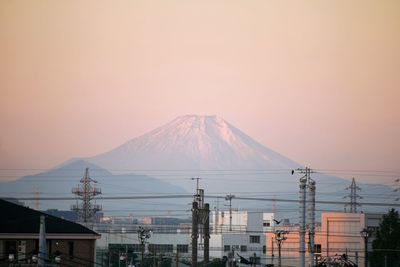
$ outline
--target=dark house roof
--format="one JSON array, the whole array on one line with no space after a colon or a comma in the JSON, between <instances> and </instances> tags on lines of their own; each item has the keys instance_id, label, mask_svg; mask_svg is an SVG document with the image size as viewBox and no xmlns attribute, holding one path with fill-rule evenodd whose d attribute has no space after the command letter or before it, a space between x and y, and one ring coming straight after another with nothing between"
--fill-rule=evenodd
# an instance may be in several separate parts
<instances>
[{"instance_id":1,"label":"dark house roof","mask_svg":"<svg viewBox=\"0 0 400 267\"><path fill-rule=\"evenodd\" d=\"M93 235L100 236L97 233L79 224L72 222L50 215L25 207L0 199L0 212L1 216L0 223L0 234L39 234L40 224L40 216L45 215L46 234L55 234L88 235Z\"/></svg>"}]
</instances>

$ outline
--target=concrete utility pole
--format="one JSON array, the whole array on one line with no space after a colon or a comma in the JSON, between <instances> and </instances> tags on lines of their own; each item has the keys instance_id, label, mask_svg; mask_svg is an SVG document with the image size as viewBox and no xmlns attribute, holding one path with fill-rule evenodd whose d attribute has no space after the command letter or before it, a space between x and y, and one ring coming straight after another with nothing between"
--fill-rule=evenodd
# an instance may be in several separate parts
<instances>
[{"instance_id":1,"label":"concrete utility pole","mask_svg":"<svg viewBox=\"0 0 400 267\"><path fill-rule=\"evenodd\" d=\"M192 267L197 267L198 247L198 216L199 211L198 208L198 204L197 202L193 202L192 205L192 232L191 236L192 240Z\"/></svg>"},{"instance_id":2,"label":"concrete utility pole","mask_svg":"<svg viewBox=\"0 0 400 267\"><path fill-rule=\"evenodd\" d=\"M361 206L358 202L357 204L357 199L362 199L362 196L358 195L357 192L357 191L361 191L361 188L356 185L355 178L352 178L352 182L350 186L346 188L346 190L350 190L350 195L345 196L344 198L350 198L350 202L347 204L345 204L345 208L348 206L350 206L350 212L352 213L356 213L357 211L357 206Z\"/></svg>"},{"instance_id":3,"label":"concrete utility pole","mask_svg":"<svg viewBox=\"0 0 400 267\"><path fill-rule=\"evenodd\" d=\"M93 200L95 196L101 194L101 190L92 185L92 183L96 183L98 182L90 178L89 173L89 168L86 168L85 173L78 186L72 189L72 193L76 195L78 199L82 202L72 206L72 210L77 212L79 217L79 221L86 223L92 221L94 216L96 212L100 211L102 209L100 205L92 204L92 200Z\"/></svg>"},{"instance_id":4,"label":"concrete utility pole","mask_svg":"<svg viewBox=\"0 0 400 267\"><path fill-rule=\"evenodd\" d=\"M299 243L300 263L300 267L305 267L305 233L306 229L305 224L306 208L305 204L306 198L306 187L307 177L303 177L301 178L300 179L300 190L299 195L300 201L299 199L300 205L300 217L299 222L300 226L299 233L299 239L300 245Z\"/></svg>"},{"instance_id":5,"label":"concrete utility pole","mask_svg":"<svg viewBox=\"0 0 400 267\"><path fill-rule=\"evenodd\" d=\"M310 247L310 253L313 258L310 263L314 263L314 256L313 251L314 251L315 213L315 181L310 178L312 171L310 168L306 167L305 169L297 169L297 173L298 172L305 175L300 178L299 193L299 222L300 226L299 233L299 245L300 263L300 267L305 267L305 244L306 222L306 213L307 187L309 190L309 198L310 198L308 207L309 219L308 223L309 227ZM294 174L295 170L292 170L292 174Z\"/></svg>"},{"instance_id":6,"label":"concrete utility pole","mask_svg":"<svg viewBox=\"0 0 400 267\"><path fill-rule=\"evenodd\" d=\"M230 194L225 197L226 198L224 199L229 201L229 210L230 218L229 216L230 221L229 226L229 231L232 231L232 200L235 196L231 194Z\"/></svg>"},{"instance_id":7,"label":"concrete utility pole","mask_svg":"<svg viewBox=\"0 0 400 267\"><path fill-rule=\"evenodd\" d=\"M308 212L308 216L309 236L309 248L310 266L314 266L315 264L315 258L314 253L315 245L314 247L315 227L315 192L316 190L315 181L310 178L309 180L308 187L309 191L308 192L309 199Z\"/></svg>"},{"instance_id":8,"label":"concrete utility pole","mask_svg":"<svg viewBox=\"0 0 400 267\"><path fill-rule=\"evenodd\" d=\"M206 265L209 261L209 241L210 237L209 228L209 212L210 212L208 203L204 203L204 189L199 189L198 185L198 181L201 178L195 178L197 181L196 194L194 195L194 199L192 205L192 236L191 234L192 242L192 267L197 267L198 249L199 224L202 225L201 229L203 234L202 238L204 241L204 264Z\"/></svg>"},{"instance_id":9,"label":"concrete utility pole","mask_svg":"<svg viewBox=\"0 0 400 267\"><path fill-rule=\"evenodd\" d=\"M209 215L210 211L209 207L209 203L205 203L203 212L204 214L203 222L204 232L204 238L203 236L204 242L204 262L206 265L209 261L209 241L210 237L209 222Z\"/></svg>"},{"instance_id":10,"label":"concrete utility pole","mask_svg":"<svg viewBox=\"0 0 400 267\"><path fill-rule=\"evenodd\" d=\"M199 204L199 209L202 205L202 201L201 190L199 190L199 180L202 178L191 178L191 180L196 180L196 194L194 196L194 201L198 202Z\"/></svg>"}]
</instances>

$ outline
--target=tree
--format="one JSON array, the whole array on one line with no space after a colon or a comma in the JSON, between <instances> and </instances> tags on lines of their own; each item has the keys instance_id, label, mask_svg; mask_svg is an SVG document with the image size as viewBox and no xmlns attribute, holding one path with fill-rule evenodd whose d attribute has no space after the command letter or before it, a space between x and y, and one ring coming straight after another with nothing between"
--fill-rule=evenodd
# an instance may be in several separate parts
<instances>
[{"instance_id":1,"label":"tree","mask_svg":"<svg viewBox=\"0 0 400 267\"><path fill-rule=\"evenodd\" d=\"M387 214L383 215L383 218L376 232L376 237L372 244L373 252L371 258L370 266L379 267L383 267L387 266L394 267L400 267L400 220L399 215L397 211L391 208Z\"/></svg>"}]
</instances>

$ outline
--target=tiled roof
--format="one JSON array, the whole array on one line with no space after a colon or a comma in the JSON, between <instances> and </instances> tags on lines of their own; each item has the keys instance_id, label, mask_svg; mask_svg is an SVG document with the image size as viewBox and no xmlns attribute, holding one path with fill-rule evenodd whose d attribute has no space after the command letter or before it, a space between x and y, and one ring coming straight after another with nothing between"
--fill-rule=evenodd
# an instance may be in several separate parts
<instances>
[{"instance_id":1,"label":"tiled roof","mask_svg":"<svg viewBox=\"0 0 400 267\"><path fill-rule=\"evenodd\" d=\"M40 226L40 216L45 215L46 234L60 234L83 235L94 235L98 236L99 234L79 224L72 222L53 216L22 206L0 199L0 234L38 234Z\"/></svg>"}]
</instances>

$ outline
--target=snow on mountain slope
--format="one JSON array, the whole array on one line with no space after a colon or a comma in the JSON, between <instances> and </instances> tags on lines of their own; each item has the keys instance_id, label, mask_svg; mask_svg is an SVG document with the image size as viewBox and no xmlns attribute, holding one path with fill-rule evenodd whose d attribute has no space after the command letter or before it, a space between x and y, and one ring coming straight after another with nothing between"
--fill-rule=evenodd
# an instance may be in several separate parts
<instances>
[{"instance_id":1,"label":"snow on mountain slope","mask_svg":"<svg viewBox=\"0 0 400 267\"><path fill-rule=\"evenodd\" d=\"M108 152L86 159L110 170L192 170L198 169L207 170L260 169L289 169L298 167L298 164L267 148L219 117L213 116L186 115L179 117L167 124L148 133L134 139Z\"/></svg>"}]
</instances>

